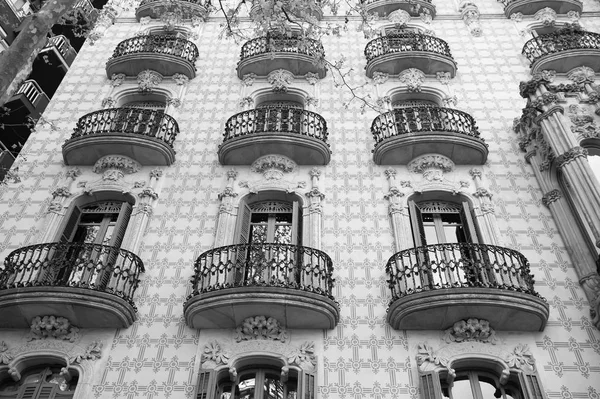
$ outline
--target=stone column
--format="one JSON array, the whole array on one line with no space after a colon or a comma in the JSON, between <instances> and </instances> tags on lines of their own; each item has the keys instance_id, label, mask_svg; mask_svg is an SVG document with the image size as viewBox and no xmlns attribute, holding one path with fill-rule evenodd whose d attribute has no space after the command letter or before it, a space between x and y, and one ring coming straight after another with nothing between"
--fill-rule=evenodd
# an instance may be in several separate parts
<instances>
[{"instance_id":1,"label":"stone column","mask_svg":"<svg viewBox=\"0 0 600 399\"><path fill-rule=\"evenodd\" d=\"M223 191L217 195L221 202L219 209L215 239L214 248L220 247L234 243L234 233L236 222L236 215L234 203L234 199L239 195L233 190L234 183L238 173L233 169L227 172L227 185Z\"/></svg>"},{"instance_id":2,"label":"stone column","mask_svg":"<svg viewBox=\"0 0 600 399\"><path fill-rule=\"evenodd\" d=\"M149 175L149 183L147 187L143 189L138 195L140 199L133 208L126 234L123 241L122 248L137 254L143 237L144 236L155 206L159 197L157 189L160 178L162 177L163 171L158 169L153 169Z\"/></svg>"},{"instance_id":3,"label":"stone column","mask_svg":"<svg viewBox=\"0 0 600 399\"><path fill-rule=\"evenodd\" d=\"M410 229L410 220L407 209L401 202L401 198L405 196L398 188L395 181L396 171L390 168L384 172L388 180L389 188L388 193L384 195L384 198L389 201L388 210L390 216L391 224L394 235L395 246L396 252L406 249L414 247L414 245Z\"/></svg>"},{"instance_id":4,"label":"stone column","mask_svg":"<svg viewBox=\"0 0 600 399\"><path fill-rule=\"evenodd\" d=\"M81 175L81 171L75 167L67 172L63 184L55 189L52 193L53 197L47 209L45 219L43 224L44 230L39 242L42 243L52 242L56 237L57 230L65 215L65 202L71 195L72 186L77 177Z\"/></svg>"},{"instance_id":5,"label":"stone column","mask_svg":"<svg viewBox=\"0 0 600 399\"><path fill-rule=\"evenodd\" d=\"M310 248L321 249L322 239L322 202L325 196L318 188L318 184L321 173L320 169L314 168L310 170L311 182L311 190L305 194L308 199L309 197L308 214L308 243L305 239L303 240Z\"/></svg>"},{"instance_id":6,"label":"stone column","mask_svg":"<svg viewBox=\"0 0 600 399\"><path fill-rule=\"evenodd\" d=\"M475 216L483 244L497 245L504 246L506 245L501 238L501 236L495 215L495 210L492 201L492 195L490 191L482 185L482 171L479 169L471 169L469 173L474 181L476 191L475 189L474 197L478 198L479 206L475 208Z\"/></svg>"}]
</instances>

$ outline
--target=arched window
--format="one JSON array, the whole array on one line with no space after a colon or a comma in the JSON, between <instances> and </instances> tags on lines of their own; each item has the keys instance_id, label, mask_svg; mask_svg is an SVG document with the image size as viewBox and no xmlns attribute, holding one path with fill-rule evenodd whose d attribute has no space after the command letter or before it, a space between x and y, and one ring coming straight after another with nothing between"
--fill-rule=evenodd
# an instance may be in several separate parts
<instances>
[{"instance_id":1,"label":"arched window","mask_svg":"<svg viewBox=\"0 0 600 399\"><path fill-rule=\"evenodd\" d=\"M59 365L45 365L30 368L21 373L21 378L17 381L13 381L9 376L0 382L0 398L21 399L68 399L73 397L79 377L71 372L63 372L63 366Z\"/></svg>"},{"instance_id":2,"label":"arched window","mask_svg":"<svg viewBox=\"0 0 600 399\"><path fill-rule=\"evenodd\" d=\"M512 383L501 384L497 376L491 373L484 371L463 371L458 373L452 384L445 383L441 385L443 398L456 399L489 399L493 398L504 399L522 399L521 389L520 391L518 384Z\"/></svg>"},{"instance_id":3,"label":"arched window","mask_svg":"<svg viewBox=\"0 0 600 399\"><path fill-rule=\"evenodd\" d=\"M238 214L238 243L243 244L257 244L266 243L300 245L302 241L301 238L301 213L299 201L290 196L283 195L275 197L271 200L263 200L244 202L240 203ZM268 194L264 194L260 197L268 196Z\"/></svg>"}]
</instances>

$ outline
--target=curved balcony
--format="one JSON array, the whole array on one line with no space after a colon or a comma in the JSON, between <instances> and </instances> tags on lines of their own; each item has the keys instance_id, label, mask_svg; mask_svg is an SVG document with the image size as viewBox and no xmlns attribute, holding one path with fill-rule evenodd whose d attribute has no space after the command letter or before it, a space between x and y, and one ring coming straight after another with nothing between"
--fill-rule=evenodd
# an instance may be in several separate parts
<instances>
[{"instance_id":1,"label":"curved balcony","mask_svg":"<svg viewBox=\"0 0 600 399\"><path fill-rule=\"evenodd\" d=\"M144 272L143 263L134 253L114 247L94 244L59 242L35 245L21 248L11 252L5 260L4 267L0 272L0 328L28 328L33 318L39 315L52 315L65 317L78 327L101 328L125 328L134 323L136 310L133 296L138 285L140 273Z\"/></svg>"},{"instance_id":2,"label":"curved balcony","mask_svg":"<svg viewBox=\"0 0 600 399\"><path fill-rule=\"evenodd\" d=\"M543 70L554 70L559 73L567 72L576 67L584 65L596 70L600 70L600 34L592 32L588 32L570 29L563 29L547 34L541 35L530 40L523 47L522 54L530 61L531 73L533 74Z\"/></svg>"},{"instance_id":3,"label":"curved balcony","mask_svg":"<svg viewBox=\"0 0 600 399\"><path fill-rule=\"evenodd\" d=\"M192 291L184 305L184 316L189 327L196 328L234 328L242 323L244 319L258 314L276 318L289 328L333 329L339 320L339 308L332 295L333 277L333 268L331 258L320 250L294 245L261 243L263 244L242 244L216 248L203 253L196 261L192 281Z\"/></svg>"},{"instance_id":4,"label":"curved balcony","mask_svg":"<svg viewBox=\"0 0 600 399\"><path fill-rule=\"evenodd\" d=\"M571 11L582 12L583 4L581 1L577 0L501 0L501 2L504 6L505 15L510 18L511 14L520 13L524 15L532 15L545 8L550 8L558 14L566 14Z\"/></svg>"},{"instance_id":5,"label":"curved balcony","mask_svg":"<svg viewBox=\"0 0 600 399\"><path fill-rule=\"evenodd\" d=\"M261 156L269 154L278 154L287 156L300 165L325 165L329 163L331 152L327 143L328 135L326 121L319 115L313 112L305 110L280 106L272 106L245 111L232 116L226 123L224 139L218 150L219 161L224 165L249 165Z\"/></svg>"},{"instance_id":6,"label":"curved balcony","mask_svg":"<svg viewBox=\"0 0 600 399\"><path fill-rule=\"evenodd\" d=\"M130 76L136 76L144 70L151 69L165 76L181 73L191 79L195 77L196 70L195 63L199 55L197 47L194 43L183 38L170 35L146 35L132 38L123 41L117 45L112 56L106 63L106 72L109 79L114 74L121 73Z\"/></svg>"},{"instance_id":7,"label":"curved balcony","mask_svg":"<svg viewBox=\"0 0 600 399\"><path fill-rule=\"evenodd\" d=\"M104 155L125 155L137 161L143 165L171 165L175 159L175 152L172 146L179 131L178 123L173 118L162 111L133 108L111 108L90 113L80 118L70 139L65 142L62 147L64 162L68 165L92 165Z\"/></svg>"},{"instance_id":8,"label":"curved balcony","mask_svg":"<svg viewBox=\"0 0 600 399\"><path fill-rule=\"evenodd\" d=\"M474 317L486 319L499 330L532 331L543 331L549 316L549 307L546 301L535 292L533 277L530 273L528 260L519 252L507 248L479 244L454 243L423 246L398 252L389 259L386 268L392 298L387 313L387 320L394 329L429 330L443 330L458 320Z\"/></svg>"},{"instance_id":9,"label":"curved balcony","mask_svg":"<svg viewBox=\"0 0 600 399\"><path fill-rule=\"evenodd\" d=\"M256 38L247 42L242 46L240 58L237 67L238 76L240 79L247 74L253 73L259 76L266 76L271 72L280 69L285 69L297 76L304 75L310 72L318 74L321 79L326 75L326 67L315 61L324 57L324 50L321 42L313 39L270 35L265 37Z\"/></svg>"},{"instance_id":10,"label":"curved balcony","mask_svg":"<svg viewBox=\"0 0 600 399\"><path fill-rule=\"evenodd\" d=\"M366 45L364 53L367 59L366 72L367 76L372 78L374 72L381 72L396 75L408 68L418 68L427 75L434 75L438 72L449 72L453 78L456 73L457 66L451 54L449 46L444 40L433 36L411 32L379 37L371 41Z\"/></svg>"},{"instance_id":11,"label":"curved balcony","mask_svg":"<svg viewBox=\"0 0 600 399\"><path fill-rule=\"evenodd\" d=\"M436 153L447 156L456 164L484 164L487 159L488 151L487 145L480 135L474 119L467 113L453 109L422 106L401 108L380 115L373 120L371 131L376 142L373 152L374 162L379 165L407 164L415 157L429 153Z\"/></svg>"},{"instance_id":12,"label":"curved balcony","mask_svg":"<svg viewBox=\"0 0 600 399\"><path fill-rule=\"evenodd\" d=\"M204 1L200 0L170 0L169 2L162 0L142 0L137 9L136 10L136 18L139 22L142 17L149 17L154 19L158 19L165 13L175 9L183 15L185 19L199 18L203 20L208 13L207 8L203 5Z\"/></svg>"},{"instance_id":13,"label":"curved balcony","mask_svg":"<svg viewBox=\"0 0 600 399\"><path fill-rule=\"evenodd\" d=\"M366 12L377 14L381 18L387 17L391 13L397 10L404 10L414 17L418 17L422 14L428 14L435 18L436 9L431 0L360 0Z\"/></svg>"}]
</instances>

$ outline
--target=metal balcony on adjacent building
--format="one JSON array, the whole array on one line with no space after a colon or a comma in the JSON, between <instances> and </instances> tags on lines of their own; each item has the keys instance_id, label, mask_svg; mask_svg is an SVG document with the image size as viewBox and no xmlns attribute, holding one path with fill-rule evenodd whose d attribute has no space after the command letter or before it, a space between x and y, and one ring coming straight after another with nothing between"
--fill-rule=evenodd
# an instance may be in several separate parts
<instances>
[{"instance_id":1,"label":"metal balcony on adjacent building","mask_svg":"<svg viewBox=\"0 0 600 399\"><path fill-rule=\"evenodd\" d=\"M488 152L488 146L480 135L474 119L467 113L453 109L437 107L418 106L397 109L380 115L374 119L371 128L375 141L375 147L373 151L374 162L379 165L407 164L415 157L429 153L437 153L448 157L456 164L465 164L480 165L486 163Z\"/></svg>"},{"instance_id":2,"label":"metal balcony on adjacent building","mask_svg":"<svg viewBox=\"0 0 600 399\"><path fill-rule=\"evenodd\" d=\"M285 69L297 76L304 75L308 73L316 73L321 78L325 77L326 73L325 65L317 61L324 57L324 50L320 41L306 38L269 35L248 41L242 46L240 60L237 66L238 77L242 79L244 75L253 73L259 76L266 76L271 72L280 69Z\"/></svg>"},{"instance_id":3,"label":"metal balcony on adjacent building","mask_svg":"<svg viewBox=\"0 0 600 399\"><path fill-rule=\"evenodd\" d=\"M386 266L386 271L392 298L387 313L387 320L394 329L429 330L443 330L459 319L484 318L500 330L531 331L543 331L549 316L549 307L546 301L535 292L533 277L530 273L528 260L519 252L506 248L488 245L465 243L454 243L422 246L398 252L390 258Z\"/></svg>"},{"instance_id":4,"label":"metal balcony on adjacent building","mask_svg":"<svg viewBox=\"0 0 600 399\"><path fill-rule=\"evenodd\" d=\"M554 70L559 73L567 72L576 67L584 65L596 70L600 70L600 33L582 31L578 29L568 28L563 29L550 33L537 36L528 41L523 47L522 54L529 60L532 74L545 70Z\"/></svg>"},{"instance_id":5,"label":"metal balcony on adjacent building","mask_svg":"<svg viewBox=\"0 0 600 399\"><path fill-rule=\"evenodd\" d=\"M19 87L10 99L7 106L10 108L14 108L18 104L24 106L27 110L30 117L36 119L41 115L49 103L49 99L48 97L34 80L25 80Z\"/></svg>"},{"instance_id":6,"label":"metal balcony on adjacent building","mask_svg":"<svg viewBox=\"0 0 600 399\"><path fill-rule=\"evenodd\" d=\"M242 244L212 249L202 254L196 261L192 281L192 292L184 305L184 315L187 325L193 328L234 328L242 323L245 318L259 314L268 317L274 317L289 328L333 329L339 320L339 308L332 295L333 277L333 268L331 258L320 250L294 245L261 243L263 244Z\"/></svg>"},{"instance_id":7,"label":"metal balcony on adjacent building","mask_svg":"<svg viewBox=\"0 0 600 399\"><path fill-rule=\"evenodd\" d=\"M457 66L451 54L449 46L445 41L434 36L411 32L405 32L379 37L369 42L365 48L364 52L367 60L366 71L367 76L372 78L375 71L395 75L406 69L413 68L419 69L427 75L434 75L438 72L449 72L453 78L456 73Z\"/></svg>"},{"instance_id":8,"label":"metal balcony on adjacent building","mask_svg":"<svg viewBox=\"0 0 600 399\"><path fill-rule=\"evenodd\" d=\"M150 69L166 76L177 74L182 74L191 79L195 77L196 70L195 63L199 54L197 47L194 43L184 38L166 34L152 34L131 38L123 41L117 45L112 56L106 64L106 72L109 79L114 74L121 73L130 76L136 76L144 70Z\"/></svg>"},{"instance_id":9,"label":"metal balcony on adjacent building","mask_svg":"<svg viewBox=\"0 0 600 399\"><path fill-rule=\"evenodd\" d=\"M280 154L290 158L300 165L325 165L329 163L331 152L327 143L328 132L326 122L320 115L310 111L296 108L281 106L269 106L241 112L231 117L226 123L224 139L218 150L219 161L224 165L249 165L261 156L269 154Z\"/></svg>"},{"instance_id":10,"label":"metal balcony on adjacent building","mask_svg":"<svg viewBox=\"0 0 600 399\"><path fill-rule=\"evenodd\" d=\"M178 124L173 118L162 111L156 110L133 108L110 108L90 113L80 118L70 139L65 142L62 149L65 165L92 165L101 157L107 155L125 155L137 161L143 165L171 165L175 159L173 144L179 130Z\"/></svg>"},{"instance_id":11,"label":"metal balcony on adjacent building","mask_svg":"<svg viewBox=\"0 0 600 399\"><path fill-rule=\"evenodd\" d=\"M204 1L198 0L142 0L137 9L136 10L136 18L139 22L142 17L149 17L154 19L159 18L166 12L169 12L175 10L183 15L185 19L199 18L203 20L208 13L207 8L203 5Z\"/></svg>"},{"instance_id":12,"label":"metal balcony on adjacent building","mask_svg":"<svg viewBox=\"0 0 600 399\"><path fill-rule=\"evenodd\" d=\"M56 64L66 73L77 55L76 50L71 45L68 39L64 35L59 35L48 38L48 42L44 48L39 53L37 57L43 59L46 64L52 65Z\"/></svg>"},{"instance_id":13,"label":"metal balcony on adjacent building","mask_svg":"<svg viewBox=\"0 0 600 399\"><path fill-rule=\"evenodd\" d=\"M545 8L549 8L553 10L558 14L566 14L571 11L582 13L583 3L578 0L501 0L501 2L504 6L505 15L510 18L511 14L520 13L524 15L533 15Z\"/></svg>"},{"instance_id":14,"label":"metal balcony on adjacent building","mask_svg":"<svg viewBox=\"0 0 600 399\"><path fill-rule=\"evenodd\" d=\"M360 0L366 12L377 14L380 17L386 17L391 13L397 10L404 10L414 17L418 17L422 14L428 14L435 18L436 9L431 0Z\"/></svg>"},{"instance_id":15,"label":"metal balcony on adjacent building","mask_svg":"<svg viewBox=\"0 0 600 399\"><path fill-rule=\"evenodd\" d=\"M39 315L51 315L65 317L78 327L101 328L125 328L134 323L136 310L133 300L133 296L138 285L140 273L144 272L143 263L135 254L118 248L104 245L62 242L34 245L18 249L9 254L0 273L0 328L29 328L32 319Z\"/></svg>"}]
</instances>

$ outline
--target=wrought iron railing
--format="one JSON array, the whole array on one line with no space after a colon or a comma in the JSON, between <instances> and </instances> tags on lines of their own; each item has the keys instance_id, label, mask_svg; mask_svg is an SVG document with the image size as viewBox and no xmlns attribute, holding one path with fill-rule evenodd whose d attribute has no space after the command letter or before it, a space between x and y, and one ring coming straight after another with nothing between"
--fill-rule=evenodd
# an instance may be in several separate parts
<instances>
[{"instance_id":1,"label":"wrought iron railing","mask_svg":"<svg viewBox=\"0 0 600 399\"><path fill-rule=\"evenodd\" d=\"M197 47L194 43L186 39L172 35L160 35L150 34L152 35L137 36L120 42L115 49L111 58L112 59L127 55L143 53L149 53L170 55L179 57L193 64L196 62L199 54Z\"/></svg>"},{"instance_id":2,"label":"wrought iron railing","mask_svg":"<svg viewBox=\"0 0 600 399\"><path fill-rule=\"evenodd\" d=\"M301 109L281 106L277 107L273 106L248 110L237 114L229 118L226 123L224 137L224 141L230 140L236 138L264 132L298 134L311 137L322 141L326 143L328 135L326 122L320 115L313 112Z\"/></svg>"},{"instance_id":3,"label":"wrought iron railing","mask_svg":"<svg viewBox=\"0 0 600 399\"><path fill-rule=\"evenodd\" d=\"M127 301L135 308L133 301L133 296L138 286L140 273L144 272L144 266L139 257L128 251L110 246L95 244L61 242L57 243L47 243L20 248L10 253L5 260L4 267L0 272L0 290L24 287L46 286L83 288L113 294Z\"/></svg>"},{"instance_id":4,"label":"wrought iron railing","mask_svg":"<svg viewBox=\"0 0 600 399\"><path fill-rule=\"evenodd\" d=\"M489 245L466 243L449 243L423 246L400 251L391 257L386 266L386 271L389 278L388 282L392 297L392 302L397 299L414 293L442 289L477 287L511 290L538 296L534 289L534 279L530 272L528 260L520 253L512 249Z\"/></svg>"},{"instance_id":5,"label":"wrought iron railing","mask_svg":"<svg viewBox=\"0 0 600 399\"><path fill-rule=\"evenodd\" d=\"M250 57L271 52L282 52L304 54L312 57L319 58L324 55L324 50L321 42L313 39L270 35L254 39L247 42L242 46L240 59L244 60Z\"/></svg>"},{"instance_id":6,"label":"wrought iron railing","mask_svg":"<svg viewBox=\"0 0 600 399\"><path fill-rule=\"evenodd\" d=\"M478 128L474 119L468 114L458 110L447 108L422 106L418 107L412 107L400 108L380 115L375 118L371 127L371 131L377 144L386 139L404 134L424 132L446 132L462 134L480 139L484 141L480 136Z\"/></svg>"},{"instance_id":7,"label":"wrought iron railing","mask_svg":"<svg viewBox=\"0 0 600 399\"><path fill-rule=\"evenodd\" d=\"M558 31L537 36L526 42L523 48L522 53L532 64L540 58L547 55L557 53L568 50L589 49L600 49L600 34L596 33L569 29L564 29Z\"/></svg>"},{"instance_id":8,"label":"wrought iron railing","mask_svg":"<svg viewBox=\"0 0 600 399\"><path fill-rule=\"evenodd\" d=\"M179 131L178 125L174 118L164 113L163 111L137 108L109 108L87 114L80 118L74 130L72 138L110 133L136 134L154 138L162 141L172 147L175 139Z\"/></svg>"},{"instance_id":9,"label":"wrought iron railing","mask_svg":"<svg viewBox=\"0 0 600 399\"><path fill-rule=\"evenodd\" d=\"M176 2L188 3L197 5L202 6L204 6L207 2L207 0L176 0ZM142 0L139 6L142 6L147 4L156 3L164 3L164 0Z\"/></svg>"},{"instance_id":10,"label":"wrought iron railing","mask_svg":"<svg viewBox=\"0 0 600 399\"><path fill-rule=\"evenodd\" d=\"M452 58L449 45L443 40L433 36L411 32L400 33L379 37L369 42L365 48L364 53L368 62L378 57L386 54L402 52L411 52L420 51L439 54Z\"/></svg>"},{"instance_id":11,"label":"wrought iron railing","mask_svg":"<svg viewBox=\"0 0 600 399\"><path fill-rule=\"evenodd\" d=\"M228 288L253 286L290 288L314 293L326 296L332 299L333 277L333 268L331 258L325 253L319 250L307 247L285 244L263 243L261 244L242 244L216 248L201 254L195 263L194 269L195 273L191 281L192 285L192 292L188 299L200 294Z\"/></svg>"}]
</instances>

